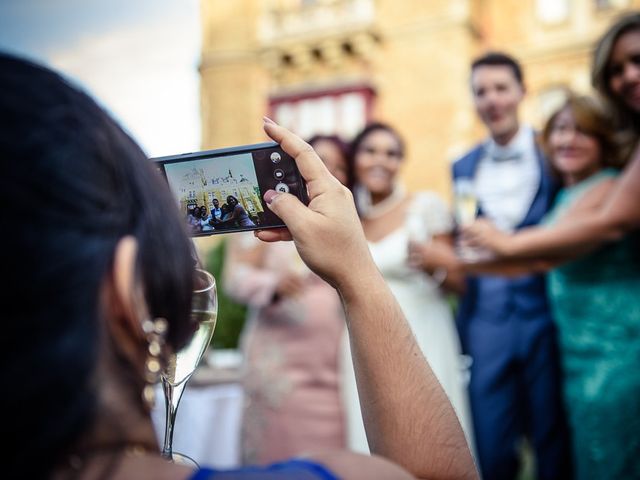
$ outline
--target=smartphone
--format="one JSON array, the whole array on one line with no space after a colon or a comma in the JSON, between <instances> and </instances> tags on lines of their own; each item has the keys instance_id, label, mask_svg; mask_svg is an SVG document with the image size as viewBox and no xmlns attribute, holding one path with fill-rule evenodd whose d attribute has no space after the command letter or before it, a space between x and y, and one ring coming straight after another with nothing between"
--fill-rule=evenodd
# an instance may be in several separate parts
<instances>
[{"instance_id":1,"label":"smartphone","mask_svg":"<svg viewBox=\"0 0 640 480\"><path fill-rule=\"evenodd\" d=\"M285 226L282 220L270 211L263 199L264 194L268 189L295 194L305 205L309 203L306 185L293 159L275 142L264 143L153 158L175 196L192 237L273 228Z\"/></svg>"}]
</instances>

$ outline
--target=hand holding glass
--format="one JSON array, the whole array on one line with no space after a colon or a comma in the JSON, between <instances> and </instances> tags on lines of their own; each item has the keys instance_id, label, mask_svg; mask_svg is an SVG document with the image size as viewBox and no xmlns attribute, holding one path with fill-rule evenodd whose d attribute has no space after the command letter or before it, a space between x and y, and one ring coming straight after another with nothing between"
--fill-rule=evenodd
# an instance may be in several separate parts
<instances>
[{"instance_id":1,"label":"hand holding glass","mask_svg":"<svg viewBox=\"0 0 640 480\"><path fill-rule=\"evenodd\" d=\"M217 296L215 280L213 276L204 270L195 269L195 288L192 299L191 318L192 322L197 325L197 329L188 344L179 351L169 357L165 370L161 375L166 405L166 421L163 452L164 457L174 462L197 467L197 463L189 457L173 452L172 447L175 419L178 406L187 382L197 367L210 342L215 328L217 315Z\"/></svg>"}]
</instances>

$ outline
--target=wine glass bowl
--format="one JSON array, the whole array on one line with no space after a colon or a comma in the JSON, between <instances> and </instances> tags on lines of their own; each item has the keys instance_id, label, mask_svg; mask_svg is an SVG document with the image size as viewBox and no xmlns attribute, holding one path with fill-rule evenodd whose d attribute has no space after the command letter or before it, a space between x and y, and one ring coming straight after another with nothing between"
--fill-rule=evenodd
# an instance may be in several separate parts
<instances>
[{"instance_id":1,"label":"wine glass bowl","mask_svg":"<svg viewBox=\"0 0 640 480\"><path fill-rule=\"evenodd\" d=\"M470 179L460 179L455 182L454 189L454 210L456 223L460 226L466 226L472 224L478 213L478 201L472 180Z\"/></svg>"},{"instance_id":2,"label":"wine glass bowl","mask_svg":"<svg viewBox=\"0 0 640 480\"><path fill-rule=\"evenodd\" d=\"M191 310L191 320L196 329L189 342L178 351L170 354L166 366L161 375L165 399L166 413L166 419L164 441L162 454L166 458L174 462L193 466L197 468L197 463L189 457L173 452L173 434L177 409L185 387L201 360L204 353L207 349L214 332L217 316L217 295L215 279L209 272L196 268Z\"/></svg>"},{"instance_id":3,"label":"wine glass bowl","mask_svg":"<svg viewBox=\"0 0 640 480\"><path fill-rule=\"evenodd\" d=\"M454 210L455 222L458 228L461 228L472 224L478 216L479 204L473 181L471 178L462 177L455 180L454 187ZM460 257L466 260L474 260L480 257L480 251L477 249L458 241L456 247L457 252Z\"/></svg>"}]
</instances>

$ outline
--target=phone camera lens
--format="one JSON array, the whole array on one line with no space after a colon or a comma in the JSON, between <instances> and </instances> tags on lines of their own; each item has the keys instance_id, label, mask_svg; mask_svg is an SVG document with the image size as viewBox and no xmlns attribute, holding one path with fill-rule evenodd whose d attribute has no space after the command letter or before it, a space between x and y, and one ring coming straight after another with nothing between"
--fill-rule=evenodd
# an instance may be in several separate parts
<instances>
[{"instance_id":1,"label":"phone camera lens","mask_svg":"<svg viewBox=\"0 0 640 480\"><path fill-rule=\"evenodd\" d=\"M271 161L275 164L279 163L281 160L281 155L277 152L272 152L270 156Z\"/></svg>"}]
</instances>

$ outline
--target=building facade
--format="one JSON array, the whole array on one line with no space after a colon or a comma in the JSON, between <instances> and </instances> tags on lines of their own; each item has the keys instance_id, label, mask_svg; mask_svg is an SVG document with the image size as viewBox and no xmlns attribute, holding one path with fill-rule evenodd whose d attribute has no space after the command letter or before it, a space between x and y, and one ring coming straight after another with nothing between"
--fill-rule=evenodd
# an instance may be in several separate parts
<instances>
[{"instance_id":1,"label":"building facade","mask_svg":"<svg viewBox=\"0 0 640 480\"><path fill-rule=\"evenodd\" d=\"M409 190L433 189L448 199L450 192L449 170L451 161L485 135L474 113L469 88L469 66L473 58L488 50L503 50L517 57L523 64L528 92L524 107L524 120L539 128L547 115L561 100L565 86L582 93L590 93L589 67L594 42L614 19L625 12L640 8L640 0L211 0L202 0L203 45L200 69L201 77L202 148L212 148L263 141L262 116L266 114L305 137L318 133L337 133L348 139L371 119L391 123L405 138L408 149L402 177Z\"/></svg>"}]
</instances>

